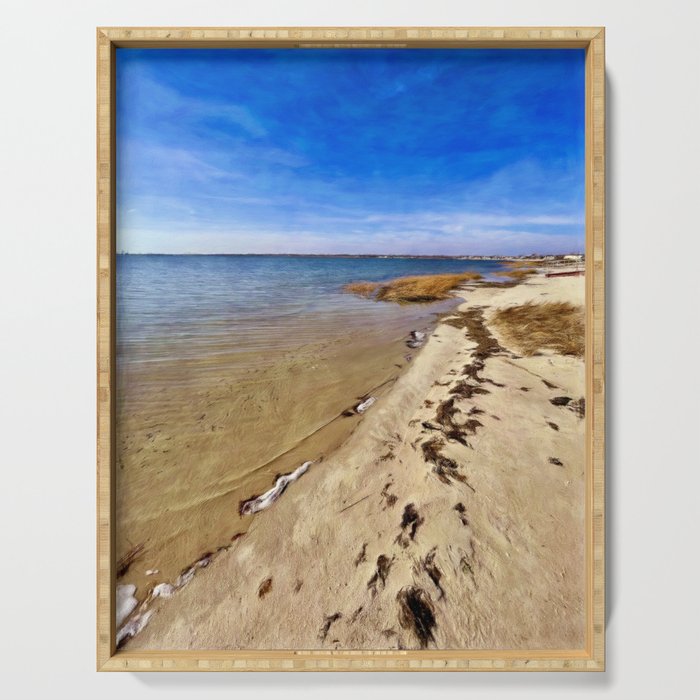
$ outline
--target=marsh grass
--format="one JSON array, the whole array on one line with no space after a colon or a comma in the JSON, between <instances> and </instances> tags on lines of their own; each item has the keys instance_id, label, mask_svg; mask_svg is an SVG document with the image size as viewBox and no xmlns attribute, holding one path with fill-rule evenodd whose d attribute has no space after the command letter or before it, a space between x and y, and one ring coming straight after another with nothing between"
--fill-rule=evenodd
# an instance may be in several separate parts
<instances>
[{"instance_id":1,"label":"marsh grass","mask_svg":"<svg viewBox=\"0 0 700 700\"><path fill-rule=\"evenodd\" d=\"M471 272L464 273L411 276L399 278L385 282L374 282L360 281L347 284L343 287L343 291L379 301L402 303L416 303L437 301L449 298L451 292L465 282L482 280L482 274Z\"/></svg>"},{"instance_id":2,"label":"marsh grass","mask_svg":"<svg viewBox=\"0 0 700 700\"><path fill-rule=\"evenodd\" d=\"M537 268L543 265L542 261L534 260L516 260L514 261L509 261L505 263L509 268L518 269Z\"/></svg>"},{"instance_id":3,"label":"marsh grass","mask_svg":"<svg viewBox=\"0 0 700 700\"><path fill-rule=\"evenodd\" d=\"M343 287L343 291L367 298L371 298L377 290L379 285L378 283L361 281L347 284Z\"/></svg>"},{"instance_id":4,"label":"marsh grass","mask_svg":"<svg viewBox=\"0 0 700 700\"><path fill-rule=\"evenodd\" d=\"M522 305L498 310L493 317L493 322L503 334L507 341L515 346L526 355L532 355L542 349L551 349L563 355L582 357L584 353L585 329L583 307L564 302L555 302L535 303L529 302Z\"/></svg>"},{"instance_id":5,"label":"marsh grass","mask_svg":"<svg viewBox=\"0 0 700 700\"><path fill-rule=\"evenodd\" d=\"M543 264L539 261L525 260L519 260L517 261L510 261L505 263L507 269L494 273L496 276L505 277L516 283L522 282L530 276L537 274L538 268Z\"/></svg>"},{"instance_id":6,"label":"marsh grass","mask_svg":"<svg viewBox=\"0 0 700 700\"><path fill-rule=\"evenodd\" d=\"M494 273L496 276L507 277L512 280L520 282L525 280L528 277L537 274L537 270L532 268L517 268L513 269L505 270Z\"/></svg>"}]
</instances>

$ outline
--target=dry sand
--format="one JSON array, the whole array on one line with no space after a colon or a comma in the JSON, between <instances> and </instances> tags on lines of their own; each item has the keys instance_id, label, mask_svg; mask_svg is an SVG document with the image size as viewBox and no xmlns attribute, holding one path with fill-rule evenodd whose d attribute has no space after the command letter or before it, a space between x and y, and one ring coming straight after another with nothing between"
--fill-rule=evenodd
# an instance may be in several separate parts
<instances>
[{"instance_id":1,"label":"dry sand","mask_svg":"<svg viewBox=\"0 0 700 700\"><path fill-rule=\"evenodd\" d=\"M488 322L495 309L532 300L584 302L584 277L546 278L540 274L515 287L468 287L459 311L474 314L503 349L478 363L478 346L467 329L441 322L406 371L374 404L339 448L321 461L312 449L297 455L291 469L310 459L315 463L270 509L249 517L247 532L197 569L192 579L169 599L148 600L148 608L153 614L147 626L125 645L130 649L263 649L530 648L581 648L584 642L584 419L570 406L552 404L551 399L564 396L576 400L584 395L584 360L547 351L532 357L520 357L517 348L509 347ZM446 439L438 419L439 407L450 406L450 419L468 444ZM231 534L237 531L239 515L229 509ZM449 393L465 381L478 391ZM439 446L432 453L424 447L432 441ZM156 575L146 588L165 577Z\"/></svg>"}]
</instances>

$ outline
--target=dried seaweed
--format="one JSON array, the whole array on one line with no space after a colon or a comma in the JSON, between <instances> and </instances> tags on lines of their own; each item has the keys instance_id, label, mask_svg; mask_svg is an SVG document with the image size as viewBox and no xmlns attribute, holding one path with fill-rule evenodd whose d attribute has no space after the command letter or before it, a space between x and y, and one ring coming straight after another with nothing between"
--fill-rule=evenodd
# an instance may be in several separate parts
<instances>
[{"instance_id":1,"label":"dried seaweed","mask_svg":"<svg viewBox=\"0 0 700 700\"><path fill-rule=\"evenodd\" d=\"M262 582L259 586L257 594L260 599L264 598L268 594L272 588L272 577L269 577Z\"/></svg>"},{"instance_id":2,"label":"dried seaweed","mask_svg":"<svg viewBox=\"0 0 700 700\"><path fill-rule=\"evenodd\" d=\"M421 649L425 649L430 642L435 642L434 631L437 625L435 617L435 609L429 594L421 588L410 586L402 588L398 593L397 598L399 606L399 613L398 617L400 625L414 634L418 640Z\"/></svg>"}]
</instances>

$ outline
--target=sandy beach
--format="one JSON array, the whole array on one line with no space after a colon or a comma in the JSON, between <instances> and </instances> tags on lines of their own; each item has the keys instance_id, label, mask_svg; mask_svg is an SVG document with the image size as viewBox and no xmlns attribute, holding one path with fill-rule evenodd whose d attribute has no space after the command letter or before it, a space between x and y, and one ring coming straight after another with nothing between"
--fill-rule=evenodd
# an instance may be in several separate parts
<instances>
[{"instance_id":1,"label":"sandy beach","mask_svg":"<svg viewBox=\"0 0 700 700\"><path fill-rule=\"evenodd\" d=\"M392 360L406 338L396 338L392 352L383 357L388 383L376 392L356 376L357 397L371 394L376 400L322 448L311 440L285 454L285 462L259 471L246 487L251 497L273 487L276 477L311 463L268 509L242 517L226 494L232 490L220 471L212 470L211 491L222 495L165 517L173 525L172 552L184 546L192 556L188 567L136 558L121 583L135 586L134 612L125 621L137 635L122 634L127 649L248 649L577 648L584 641L584 359L547 348L528 355L495 320L499 310L534 302L584 303L584 276L547 277L540 272L515 285L467 284L456 293L462 303L444 316L406 365L392 370ZM202 407L208 429L198 444L235 451L235 436L216 437L217 413L235 412L223 389L213 413ZM344 402L280 414L277 432L289 421L307 420L311 428L342 411ZM190 519L194 511L199 522L209 518L221 532L221 546L208 550ZM372 355L355 352L344 382ZM262 446L257 461L265 463L265 450L284 452L284 441ZM188 491L187 480L164 480L164 487ZM126 503L138 498L138 483L121 495ZM182 449L174 441L190 439L185 432L160 449Z\"/></svg>"}]
</instances>

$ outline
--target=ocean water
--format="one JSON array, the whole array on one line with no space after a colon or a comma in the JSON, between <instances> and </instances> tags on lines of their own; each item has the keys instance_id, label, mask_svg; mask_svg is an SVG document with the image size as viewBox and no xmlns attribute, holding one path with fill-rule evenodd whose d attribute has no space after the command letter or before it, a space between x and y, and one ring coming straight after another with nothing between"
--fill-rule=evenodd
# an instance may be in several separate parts
<instances>
[{"instance_id":1,"label":"ocean water","mask_svg":"<svg viewBox=\"0 0 700 700\"><path fill-rule=\"evenodd\" d=\"M219 255L117 255L117 354L119 362L140 363L203 357L218 353L245 353L249 358L270 348L293 348L332 335L340 329L386 328L393 331L406 327L418 319L439 309L440 304L402 306L372 301L341 292L344 284L357 280L378 281L409 275L473 271L487 276L503 268L501 262L432 259L309 257Z\"/></svg>"}]
</instances>

